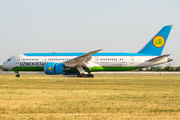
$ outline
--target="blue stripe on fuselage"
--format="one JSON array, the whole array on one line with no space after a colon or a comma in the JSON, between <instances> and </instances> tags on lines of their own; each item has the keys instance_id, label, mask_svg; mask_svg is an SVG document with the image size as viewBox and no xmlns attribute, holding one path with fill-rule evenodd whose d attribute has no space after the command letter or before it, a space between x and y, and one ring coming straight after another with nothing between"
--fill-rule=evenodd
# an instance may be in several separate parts
<instances>
[{"instance_id":1,"label":"blue stripe on fuselage","mask_svg":"<svg viewBox=\"0 0 180 120\"><path fill-rule=\"evenodd\" d=\"M80 56L84 54L87 54L85 53L24 53L25 56ZM93 56L155 56L153 55L147 54L133 53L97 53L92 55Z\"/></svg>"}]
</instances>

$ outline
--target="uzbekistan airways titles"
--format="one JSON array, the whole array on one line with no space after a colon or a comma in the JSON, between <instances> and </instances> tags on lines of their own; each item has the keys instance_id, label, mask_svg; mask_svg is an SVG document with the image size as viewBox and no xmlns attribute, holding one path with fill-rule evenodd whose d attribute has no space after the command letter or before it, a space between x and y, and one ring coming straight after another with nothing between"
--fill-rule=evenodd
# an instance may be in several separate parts
<instances>
[{"instance_id":1,"label":"uzbekistan airways titles","mask_svg":"<svg viewBox=\"0 0 180 120\"><path fill-rule=\"evenodd\" d=\"M47 62L20 62L20 66L44 66L46 63Z\"/></svg>"}]
</instances>

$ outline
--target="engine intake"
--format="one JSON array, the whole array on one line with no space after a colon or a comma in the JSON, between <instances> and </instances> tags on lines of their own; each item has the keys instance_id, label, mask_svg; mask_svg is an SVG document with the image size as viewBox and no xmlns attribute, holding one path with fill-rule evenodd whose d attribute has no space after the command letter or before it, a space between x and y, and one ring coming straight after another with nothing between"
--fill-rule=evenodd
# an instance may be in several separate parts
<instances>
[{"instance_id":1,"label":"engine intake","mask_svg":"<svg viewBox=\"0 0 180 120\"><path fill-rule=\"evenodd\" d=\"M59 63L49 62L51 63L46 63L46 65L44 67L44 71L45 73L50 75L59 74L64 74L64 64L60 63Z\"/></svg>"}]
</instances>

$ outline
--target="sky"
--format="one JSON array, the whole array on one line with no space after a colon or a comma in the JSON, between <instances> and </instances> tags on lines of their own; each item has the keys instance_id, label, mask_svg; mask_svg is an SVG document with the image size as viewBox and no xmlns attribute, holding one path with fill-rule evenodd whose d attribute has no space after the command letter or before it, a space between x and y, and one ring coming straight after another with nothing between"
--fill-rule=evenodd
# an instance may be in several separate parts
<instances>
[{"instance_id":1,"label":"sky","mask_svg":"<svg viewBox=\"0 0 180 120\"><path fill-rule=\"evenodd\" d=\"M135 53L139 51L149 40L153 38L156 33L165 25L173 25L173 26L162 54L172 54L169 56L175 60L170 64L173 66L180 66L180 56L179 52L180 48L180 1L178 0L31 0L27 1L23 0L0 0L0 65L12 56L23 53L59 52L87 52L99 49L103 49L102 52L126 52Z\"/></svg>"}]
</instances>

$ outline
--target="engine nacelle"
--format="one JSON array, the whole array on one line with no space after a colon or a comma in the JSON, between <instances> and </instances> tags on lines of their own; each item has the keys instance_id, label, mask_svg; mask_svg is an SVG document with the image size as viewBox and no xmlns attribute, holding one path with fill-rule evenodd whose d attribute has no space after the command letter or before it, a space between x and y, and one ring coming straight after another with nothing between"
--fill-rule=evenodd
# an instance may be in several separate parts
<instances>
[{"instance_id":1,"label":"engine nacelle","mask_svg":"<svg viewBox=\"0 0 180 120\"><path fill-rule=\"evenodd\" d=\"M51 63L46 63L46 65L44 67L44 72L47 74L53 75L56 74L64 74L64 64L60 63L59 63L49 62Z\"/></svg>"}]
</instances>

